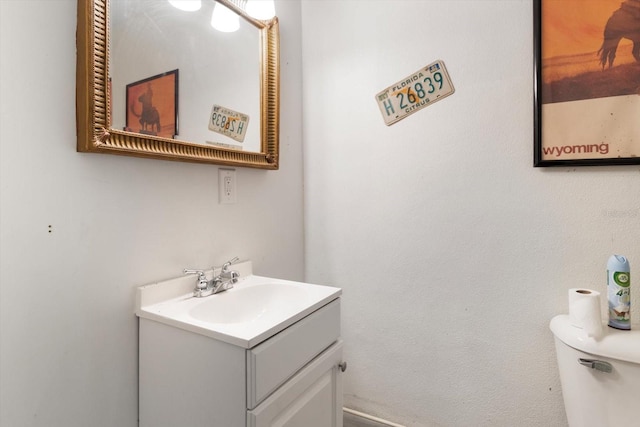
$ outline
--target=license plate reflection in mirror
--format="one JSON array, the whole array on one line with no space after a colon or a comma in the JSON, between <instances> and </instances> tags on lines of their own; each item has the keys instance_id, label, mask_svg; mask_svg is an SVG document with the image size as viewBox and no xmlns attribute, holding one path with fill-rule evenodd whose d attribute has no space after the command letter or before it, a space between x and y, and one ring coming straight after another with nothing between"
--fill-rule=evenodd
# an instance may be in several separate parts
<instances>
[{"instance_id":1,"label":"license plate reflection in mirror","mask_svg":"<svg viewBox=\"0 0 640 427\"><path fill-rule=\"evenodd\" d=\"M455 91L443 62L439 60L430 64L389 87L376 95L376 99L386 125L388 126L401 120L409 115L450 95Z\"/></svg>"},{"instance_id":2,"label":"license plate reflection in mirror","mask_svg":"<svg viewBox=\"0 0 640 427\"><path fill-rule=\"evenodd\" d=\"M243 142L246 134L249 120L249 116L218 105L213 105L208 128L210 130L229 137L239 142Z\"/></svg>"}]
</instances>

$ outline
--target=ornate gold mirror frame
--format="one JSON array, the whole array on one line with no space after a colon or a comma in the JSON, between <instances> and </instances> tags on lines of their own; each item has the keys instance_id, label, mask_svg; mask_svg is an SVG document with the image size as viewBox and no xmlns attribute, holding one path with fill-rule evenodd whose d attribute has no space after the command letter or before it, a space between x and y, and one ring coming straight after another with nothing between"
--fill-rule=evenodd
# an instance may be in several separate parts
<instances>
[{"instance_id":1,"label":"ornate gold mirror frame","mask_svg":"<svg viewBox=\"0 0 640 427\"><path fill-rule=\"evenodd\" d=\"M77 151L82 152L104 153L180 161L198 162L276 170L279 166L279 29L277 17L269 21L260 21L249 16L240 5L243 0L216 0L235 12L258 29L260 34L260 119L261 150L255 153L130 132L111 128L111 101L109 85L109 0L78 0L76 109L77 113Z\"/></svg>"}]
</instances>

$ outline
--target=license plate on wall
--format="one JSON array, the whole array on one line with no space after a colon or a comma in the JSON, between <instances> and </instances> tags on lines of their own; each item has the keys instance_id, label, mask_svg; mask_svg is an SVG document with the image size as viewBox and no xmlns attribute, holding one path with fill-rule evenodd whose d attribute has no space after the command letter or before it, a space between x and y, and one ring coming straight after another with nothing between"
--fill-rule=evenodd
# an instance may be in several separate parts
<instances>
[{"instance_id":1,"label":"license plate on wall","mask_svg":"<svg viewBox=\"0 0 640 427\"><path fill-rule=\"evenodd\" d=\"M249 120L249 116L218 105L213 105L208 128L212 131L225 135L239 142L243 142L246 134Z\"/></svg>"},{"instance_id":2,"label":"license plate on wall","mask_svg":"<svg viewBox=\"0 0 640 427\"><path fill-rule=\"evenodd\" d=\"M453 93L454 89L443 62L439 60L422 68L416 72L392 85L376 95L376 99L386 125L388 126L397 122L419 110Z\"/></svg>"}]
</instances>

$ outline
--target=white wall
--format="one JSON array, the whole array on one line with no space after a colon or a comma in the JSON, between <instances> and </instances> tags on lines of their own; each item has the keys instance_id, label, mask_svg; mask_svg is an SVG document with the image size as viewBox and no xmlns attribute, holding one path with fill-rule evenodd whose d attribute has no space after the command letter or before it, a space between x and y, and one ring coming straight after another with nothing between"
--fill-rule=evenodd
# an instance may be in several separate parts
<instances>
[{"instance_id":1,"label":"white wall","mask_svg":"<svg viewBox=\"0 0 640 427\"><path fill-rule=\"evenodd\" d=\"M238 200L236 205L217 204L217 166L162 161L75 152L75 50L76 0L0 0L0 362L0 427L132 427L137 425L137 322L133 312L135 286L180 275L183 267L207 267L235 256L253 260L257 273L299 280L303 278L303 225L301 121L300 10L296 1L279 8L283 39L281 45L282 72L281 165L279 172L237 168ZM194 355L194 363L208 363Z\"/></svg>"},{"instance_id":2,"label":"white wall","mask_svg":"<svg viewBox=\"0 0 640 427\"><path fill-rule=\"evenodd\" d=\"M411 426L566 426L552 339L547 323L555 314L567 312L567 288L583 286L605 291L605 264L610 253L626 254L636 266L640 265L640 168L636 166L539 169L532 168L533 137L532 78L532 1L504 0L341 0L307 0L302 2L306 280L343 287L343 331L348 369L345 376L345 405ZM444 60L457 92L392 126L385 127L373 95L436 59ZM640 319L640 289L634 291L634 319Z\"/></svg>"}]
</instances>

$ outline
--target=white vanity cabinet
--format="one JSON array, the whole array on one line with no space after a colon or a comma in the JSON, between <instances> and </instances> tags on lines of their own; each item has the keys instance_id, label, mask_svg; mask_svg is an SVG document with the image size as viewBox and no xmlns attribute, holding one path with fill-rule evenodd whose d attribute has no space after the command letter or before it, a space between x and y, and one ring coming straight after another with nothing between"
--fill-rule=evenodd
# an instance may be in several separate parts
<instances>
[{"instance_id":1,"label":"white vanity cabinet","mask_svg":"<svg viewBox=\"0 0 640 427\"><path fill-rule=\"evenodd\" d=\"M139 310L139 426L147 427L342 427L342 373L339 366L342 361L342 342L340 338L340 299L338 291L308 313L279 329L271 329L272 335L259 337L260 342L219 339L199 332L198 328L182 327L176 322L162 320L162 309L158 309L154 315L148 315Z\"/></svg>"}]
</instances>

